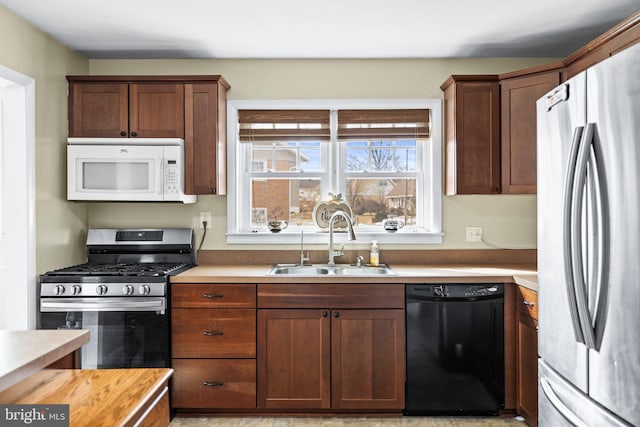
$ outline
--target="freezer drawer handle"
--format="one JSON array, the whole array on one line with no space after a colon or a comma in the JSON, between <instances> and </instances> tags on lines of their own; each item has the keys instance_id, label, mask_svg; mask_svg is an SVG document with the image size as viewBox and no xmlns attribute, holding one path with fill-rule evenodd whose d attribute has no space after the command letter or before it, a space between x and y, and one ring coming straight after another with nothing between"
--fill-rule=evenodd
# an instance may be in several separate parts
<instances>
[{"instance_id":1,"label":"freezer drawer handle","mask_svg":"<svg viewBox=\"0 0 640 427\"><path fill-rule=\"evenodd\" d=\"M576 427L590 427L584 422L566 406L556 394L553 390L546 377L540 377L540 384L542 388L544 393L551 403L560 413L564 417Z\"/></svg>"}]
</instances>

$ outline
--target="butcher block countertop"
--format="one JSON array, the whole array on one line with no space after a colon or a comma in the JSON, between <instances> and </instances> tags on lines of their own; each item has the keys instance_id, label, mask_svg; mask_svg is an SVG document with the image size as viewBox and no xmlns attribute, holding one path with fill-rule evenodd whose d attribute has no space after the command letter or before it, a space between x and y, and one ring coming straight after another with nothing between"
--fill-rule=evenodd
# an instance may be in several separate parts
<instances>
[{"instance_id":1,"label":"butcher block countertop","mask_svg":"<svg viewBox=\"0 0 640 427\"><path fill-rule=\"evenodd\" d=\"M504 265L390 265L396 275L368 276L325 276L321 275L309 276L288 275L274 276L267 275L274 265L199 265L171 278L171 282L175 284L186 283L334 283L396 283L400 284L419 283L471 283L512 282L528 288L537 291L536 265L508 264Z\"/></svg>"},{"instance_id":2,"label":"butcher block countertop","mask_svg":"<svg viewBox=\"0 0 640 427\"><path fill-rule=\"evenodd\" d=\"M69 404L69 419L71 427L99 427L134 426L143 419L148 425L167 425L169 421L169 413L167 384L173 370L166 368L141 368L139 369L104 369L100 370L54 369L46 369L36 373L24 381L5 391L0 393L0 402L7 404ZM154 419L159 424L152 424Z\"/></svg>"},{"instance_id":3,"label":"butcher block countertop","mask_svg":"<svg viewBox=\"0 0 640 427\"><path fill-rule=\"evenodd\" d=\"M0 349L2 349L2 357L0 357L0 391L4 390L73 352L89 341L89 330L44 330L10 331L1 330L0 335Z\"/></svg>"}]
</instances>

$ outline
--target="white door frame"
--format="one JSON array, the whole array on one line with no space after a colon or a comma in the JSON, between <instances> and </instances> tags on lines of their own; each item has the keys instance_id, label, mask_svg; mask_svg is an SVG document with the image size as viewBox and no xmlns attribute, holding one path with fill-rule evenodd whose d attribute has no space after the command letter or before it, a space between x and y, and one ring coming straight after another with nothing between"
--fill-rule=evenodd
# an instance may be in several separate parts
<instances>
[{"instance_id":1,"label":"white door frame","mask_svg":"<svg viewBox=\"0 0 640 427\"><path fill-rule=\"evenodd\" d=\"M0 170L3 175L3 220L2 229L5 235L6 253L6 261L0 284L0 329L10 329L15 330L34 329L36 325L36 268L35 203L35 79L0 65L0 76L4 104L2 121L3 138Z\"/></svg>"}]
</instances>

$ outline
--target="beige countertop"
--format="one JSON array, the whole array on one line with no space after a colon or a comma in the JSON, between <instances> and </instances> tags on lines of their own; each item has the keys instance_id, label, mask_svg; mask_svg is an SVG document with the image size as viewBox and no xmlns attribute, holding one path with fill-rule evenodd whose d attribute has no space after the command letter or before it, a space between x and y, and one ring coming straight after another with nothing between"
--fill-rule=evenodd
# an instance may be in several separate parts
<instances>
[{"instance_id":1,"label":"beige countertop","mask_svg":"<svg viewBox=\"0 0 640 427\"><path fill-rule=\"evenodd\" d=\"M0 391L6 389L76 350L89 341L89 331L85 330L26 330L24 331L0 331L0 348L2 352L0 359Z\"/></svg>"},{"instance_id":2,"label":"beige countertop","mask_svg":"<svg viewBox=\"0 0 640 427\"><path fill-rule=\"evenodd\" d=\"M538 279L537 274L532 274L520 275L514 275L515 283L519 285L538 292Z\"/></svg>"},{"instance_id":3,"label":"beige countertop","mask_svg":"<svg viewBox=\"0 0 640 427\"><path fill-rule=\"evenodd\" d=\"M267 275L273 265L200 265L171 278L171 283L206 283L210 282L225 283L334 283L338 280L342 283L424 283L445 282L450 283L461 282L465 283L478 282L513 282L531 289L537 291L536 265L507 264L507 265L393 265L389 266L397 274L382 276L294 276L290 275L276 276Z\"/></svg>"}]
</instances>

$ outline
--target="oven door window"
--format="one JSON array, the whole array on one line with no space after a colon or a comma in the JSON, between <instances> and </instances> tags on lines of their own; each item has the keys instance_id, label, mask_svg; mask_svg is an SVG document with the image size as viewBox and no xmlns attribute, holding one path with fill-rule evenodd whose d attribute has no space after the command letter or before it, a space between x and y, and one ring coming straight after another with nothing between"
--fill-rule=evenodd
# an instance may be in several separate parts
<instances>
[{"instance_id":1,"label":"oven door window","mask_svg":"<svg viewBox=\"0 0 640 427\"><path fill-rule=\"evenodd\" d=\"M81 352L82 358L81 367L85 369L158 367L169 367L169 335L168 316L157 314L153 312L95 312L90 312L43 313L41 329L84 329L90 331L90 341L82 347Z\"/></svg>"}]
</instances>

